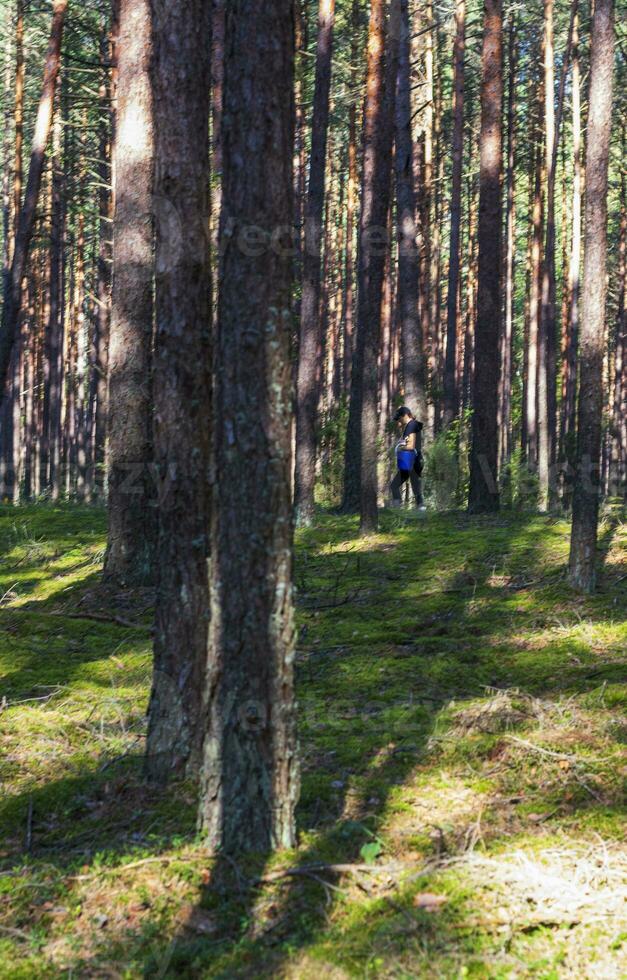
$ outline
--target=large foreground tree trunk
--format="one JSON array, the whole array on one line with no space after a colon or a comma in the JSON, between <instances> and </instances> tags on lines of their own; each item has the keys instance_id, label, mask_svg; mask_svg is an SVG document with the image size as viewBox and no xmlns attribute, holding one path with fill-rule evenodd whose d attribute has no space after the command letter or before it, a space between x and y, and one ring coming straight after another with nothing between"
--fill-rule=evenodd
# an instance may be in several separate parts
<instances>
[{"instance_id":1,"label":"large foreground tree trunk","mask_svg":"<svg viewBox=\"0 0 627 980\"><path fill-rule=\"evenodd\" d=\"M151 433L151 353L153 326L153 234L152 197L154 154L153 107L149 72L152 53L152 34L149 0L120 0L119 24L116 134L113 165L115 206L114 221L114 255L109 360L109 440L108 463L109 501L109 534L104 577L126 583L142 584L153 580L156 515L153 487Z\"/></svg>"},{"instance_id":2,"label":"large foreground tree trunk","mask_svg":"<svg viewBox=\"0 0 627 980\"><path fill-rule=\"evenodd\" d=\"M298 794L293 683L294 631L292 596L292 504L290 495L292 395L290 349L293 258L285 240L290 240L293 217L293 101L294 29L292 0L268 0L263 6L251 0L233 0L227 5L223 131L223 208L218 326L216 342L215 455L215 505L212 544L212 617L207 684L207 725L199 820L210 843L230 854L293 845L295 838L294 809ZM251 228L255 229L256 248L244 247Z\"/></svg>"},{"instance_id":3,"label":"large foreground tree trunk","mask_svg":"<svg viewBox=\"0 0 627 980\"><path fill-rule=\"evenodd\" d=\"M577 466L573 502L573 516L569 568L569 578L572 585L585 592L593 591L595 583L595 560L600 486L599 475L601 444L603 400L603 354L606 292L608 162L610 148L614 54L614 0L597 0L592 23L590 79L585 174L585 217L581 331L580 381L577 438Z\"/></svg>"},{"instance_id":4,"label":"large foreground tree trunk","mask_svg":"<svg viewBox=\"0 0 627 980\"><path fill-rule=\"evenodd\" d=\"M319 0L318 33L308 192L305 214L305 226L297 391L295 494L296 517L299 524L308 525L313 520L316 453L316 411L318 400L318 355L321 339L320 307L322 223L325 187L325 173L335 0Z\"/></svg>"},{"instance_id":5,"label":"large foreground tree trunk","mask_svg":"<svg viewBox=\"0 0 627 980\"><path fill-rule=\"evenodd\" d=\"M154 359L154 458L159 490L159 520L153 684L149 712L146 769L151 778L163 781L176 772L192 775L199 769L203 732L201 706L209 620L208 576L210 399L211 383L211 284L209 262L209 110L211 31L210 5L203 0L171 0L165 9L159 0L152 0L154 52L153 92L160 119L155 135L156 329Z\"/></svg>"},{"instance_id":6,"label":"large foreground tree trunk","mask_svg":"<svg viewBox=\"0 0 627 980\"><path fill-rule=\"evenodd\" d=\"M482 58L480 159L480 191L478 241L479 248L477 314L475 345L475 366L470 469L469 509L472 514L492 512L500 509L497 479L497 424L499 369L499 342L501 322L501 266L502 262L501 235L502 220L501 195L502 138L501 129L503 84L502 73L502 0L485 0L485 19Z\"/></svg>"},{"instance_id":7,"label":"large foreground tree trunk","mask_svg":"<svg viewBox=\"0 0 627 980\"><path fill-rule=\"evenodd\" d=\"M23 203L18 203L19 190L16 190L16 208L19 212L19 219L16 224L15 242L10 273L5 279L5 287L0 338L0 400L4 391L14 343L17 335L21 305L22 283L25 274L30 244L34 233L37 208L44 169L45 156L52 125L55 101L55 95L61 60L61 47L68 0L54 0L51 31L46 56L41 94L33 138L28 179Z\"/></svg>"}]
</instances>

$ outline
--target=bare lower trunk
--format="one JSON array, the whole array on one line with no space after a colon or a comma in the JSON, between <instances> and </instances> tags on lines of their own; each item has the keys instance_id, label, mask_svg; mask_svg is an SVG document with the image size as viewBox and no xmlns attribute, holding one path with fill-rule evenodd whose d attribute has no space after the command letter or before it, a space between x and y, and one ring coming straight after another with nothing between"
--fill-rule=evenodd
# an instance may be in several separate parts
<instances>
[{"instance_id":1,"label":"bare lower trunk","mask_svg":"<svg viewBox=\"0 0 627 980\"><path fill-rule=\"evenodd\" d=\"M413 177L412 154L410 88L410 54L408 0L401 0L401 26L398 79L396 101L396 143L395 160L398 242L398 306L403 369L404 399L421 421L426 422L426 404L424 356L419 316L419 283L418 278L419 264L417 242L416 211Z\"/></svg>"},{"instance_id":2,"label":"bare lower trunk","mask_svg":"<svg viewBox=\"0 0 627 980\"><path fill-rule=\"evenodd\" d=\"M389 246L387 219L390 198L394 108L398 63L398 49L400 18L400 0L393 0L385 45L385 5L373 1L371 8L371 23L368 78L376 78L376 84L367 87L364 126L364 164L360 229L360 263L357 342L362 370L362 400L360 418L360 528L362 535L375 532L378 526L377 459L377 382L378 378L377 359L380 343L382 294L386 251Z\"/></svg>"},{"instance_id":3,"label":"bare lower trunk","mask_svg":"<svg viewBox=\"0 0 627 980\"><path fill-rule=\"evenodd\" d=\"M607 201L609 153L610 147L614 58L614 0L596 0L591 33L591 57L585 176L586 180L584 261L582 296L580 383L578 416L577 469L573 501L573 517L569 569L569 578L572 585L585 592L593 591L595 583L595 560L599 499L599 474L603 401L602 381L605 304L607 289L606 265L607 255Z\"/></svg>"},{"instance_id":4,"label":"bare lower trunk","mask_svg":"<svg viewBox=\"0 0 627 980\"><path fill-rule=\"evenodd\" d=\"M497 463L497 427L499 360L499 343L501 323L501 202L500 189L502 157L501 144L502 102L502 0L486 0L482 63L480 160L480 191L478 235L479 251L477 311L475 349L475 369L470 467L469 510L472 514L499 510Z\"/></svg>"},{"instance_id":5,"label":"bare lower trunk","mask_svg":"<svg viewBox=\"0 0 627 980\"><path fill-rule=\"evenodd\" d=\"M456 34L454 46L452 165L452 176L447 310L446 353L444 374L443 423L445 427L457 416L459 409L459 393L456 388L456 371L458 324L459 311L458 306L459 292L462 186L464 118L464 61L465 39L465 0L457 0L456 13Z\"/></svg>"},{"instance_id":6,"label":"bare lower trunk","mask_svg":"<svg viewBox=\"0 0 627 980\"><path fill-rule=\"evenodd\" d=\"M317 353L321 338L320 316L321 260L322 223L325 189L325 172L335 0L319 0L318 36L308 192L306 206L297 391L295 502L297 523L306 525L312 522L314 511L315 468L316 460Z\"/></svg>"},{"instance_id":7,"label":"bare lower trunk","mask_svg":"<svg viewBox=\"0 0 627 980\"><path fill-rule=\"evenodd\" d=\"M568 270L568 297L569 301L566 346L564 353L565 367L564 392L561 409L560 458L567 467L567 472L571 477L575 454L577 362L579 335L579 304L581 249L581 219L582 197L580 75L577 28L577 20L575 20L573 40L572 71L572 144L573 166L572 205L572 232L570 258ZM571 485L570 478L566 483L564 502L566 506L570 505L571 495L568 489Z\"/></svg>"},{"instance_id":8,"label":"bare lower trunk","mask_svg":"<svg viewBox=\"0 0 627 980\"><path fill-rule=\"evenodd\" d=\"M203 722L201 706L209 620L208 559L209 512L208 491L211 397L211 286L209 260L209 100L211 23L204 0L170 2L165 13L158 0L152 0L154 50L153 95L161 116L155 139L156 325L154 359L154 458L159 490L159 527L157 553L157 586L153 678L145 766L148 776L163 783L174 774L194 775L200 767Z\"/></svg>"},{"instance_id":9,"label":"bare lower trunk","mask_svg":"<svg viewBox=\"0 0 627 980\"><path fill-rule=\"evenodd\" d=\"M270 246L271 237L279 228L289 241L293 218L293 10L291 0L269 0L263 5L234 0L227 5L223 134L223 209L220 290L216 346L215 449L215 504L212 546L212 617L206 689L208 703L199 820L210 844L229 854L293 846L295 838L294 810L298 792L293 689L294 627L292 601L292 507L290 491L292 394L290 352L293 259L289 248ZM243 249L242 237L253 224L266 238L266 248Z\"/></svg>"},{"instance_id":10,"label":"bare lower trunk","mask_svg":"<svg viewBox=\"0 0 627 980\"><path fill-rule=\"evenodd\" d=\"M56 89L60 66L63 31L68 0L54 0L51 31L46 57L42 88L33 138L28 180L23 202L19 211L19 219L16 225L15 243L10 274L5 281L6 289L4 297L0 338L0 392L3 394L10 363L12 349L18 329L21 303L21 288L26 269L30 244L35 227L37 209L45 161L45 154L51 130Z\"/></svg>"},{"instance_id":11,"label":"bare lower trunk","mask_svg":"<svg viewBox=\"0 0 627 980\"><path fill-rule=\"evenodd\" d=\"M149 73L152 45L149 0L121 0L118 55L117 115L114 166L114 257L109 362L109 450L108 454L109 514L109 534L104 577L128 583L145 583L153 580L156 519L151 440L151 352L153 328L153 223L152 214L153 156L153 110Z\"/></svg>"},{"instance_id":12,"label":"bare lower trunk","mask_svg":"<svg viewBox=\"0 0 627 980\"><path fill-rule=\"evenodd\" d=\"M515 202L516 180L516 90L518 59L518 50L516 18L514 13L509 30L509 44L508 53L509 69L507 107L507 151L505 272L504 325L501 348L501 367L499 405L499 466L503 466L510 457L512 441L511 411L512 407L514 322L515 278L515 243L516 220Z\"/></svg>"}]
</instances>

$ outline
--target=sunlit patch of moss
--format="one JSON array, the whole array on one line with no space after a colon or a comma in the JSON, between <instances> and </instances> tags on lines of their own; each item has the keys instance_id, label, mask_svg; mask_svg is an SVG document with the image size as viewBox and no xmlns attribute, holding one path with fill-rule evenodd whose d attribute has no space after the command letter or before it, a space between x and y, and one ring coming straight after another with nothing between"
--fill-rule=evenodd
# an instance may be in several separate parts
<instances>
[{"instance_id":1,"label":"sunlit patch of moss","mask_svg":"<svg viewBox=\"0 0 627 980\"><path fill-rule=\"evenodd\" d=\"M603 925L538 923L512 918L508 886L492 887L494 875L518 873L516 853L535 866L564 854L564 881L585 849L603 845L615 861L622 832L624 713L625 585L618 568L624 534L620 528L601 530L608 563L597 595L583 599L572 594L563 579L569 532L565 522L531 515L503 515L495 522L452 513L416 521L397 513L383 513L380 534L361 540L355 518L321 515L317 526L297 533L298 697L303 780L297 852L235 863L227 891L213 883L214 863L196 837L194 790L180 783L162 794L141 782L141 759L151 667L149 632L62 615L80 610L79 600L97 583L104 542L104 514L88 507L0 508L2 646L0 652L6 705L0 716L3 790L0 820L5 878L0 870L0 926L12 924L28 938L0 935L0 973L4 976L98 975L100 967L128 976L163 975L319 977L404 976L480 977L585 975L591 963L615 966L621 955ZM362 864L370 842L377 841L375 864L399 870L293 876L251 890L243 883L290 865ZM422 892L447 898L435 911L415 903ZM31 854L22 853L31 811ZM210 916L193 927L196 907ZM528 905L523 884L518 890L522 910Z\"/></svg>"}]
</instances>

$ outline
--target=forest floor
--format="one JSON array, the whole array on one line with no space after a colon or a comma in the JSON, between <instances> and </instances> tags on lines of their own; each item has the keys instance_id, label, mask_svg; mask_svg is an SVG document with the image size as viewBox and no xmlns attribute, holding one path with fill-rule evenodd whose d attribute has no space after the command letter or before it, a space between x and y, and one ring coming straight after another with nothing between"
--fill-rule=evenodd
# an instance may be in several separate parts
<instances>
[{"instance_id":1,"label":"forest floor","mask_svg":"<svg viewBox=\"0 0 627 980\"><path fill-rule=\"evenodd\" d=\"M575 597L564 581L569 526L562 520L532 515L505 515L488 521L454 513L415 519L403 512L383 514L381 534L359 540L355 520L322 515L317 526L298 535L299 638L297 664L302 772L299 848L287 854L215 865L196 836L193 788L180 784L160 793L141 783L141 761L151 669L149 592L115 595L97 587L105 540L105 515L85 506L0 508L0 976L9 978L261 977L312 978L618 978L625 975L627 871L624 809L627 657L627 524L608 520L601 529L602 571L599 592L592 598Z\"/></svg>"}]
</instances>

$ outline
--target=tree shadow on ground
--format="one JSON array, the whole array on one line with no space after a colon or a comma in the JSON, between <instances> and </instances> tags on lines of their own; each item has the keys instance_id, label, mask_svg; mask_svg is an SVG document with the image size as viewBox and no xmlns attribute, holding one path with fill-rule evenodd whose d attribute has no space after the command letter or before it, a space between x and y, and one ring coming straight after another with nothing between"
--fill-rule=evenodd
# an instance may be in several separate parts
<instances>
[{"instance_id":1,"label":"tree shadow on ground","mask_svg":"<svg viewBox=\"0 0 627 980\"><path fill-rule=\"evenodd\" d=\"M452 698L464 699L484 695L486 687L517 687L536 696L557 696L596 687L599 677L587 678L562 642L541 641L548 655L531 670L534 653L518 657L512 633L528 630L531 611L536 632L547 626L553 605L575 603L564 585L560 561L541 567L548 527L522 519L489 534L484 524L454 515L439 524L443 540L421 538L420 576L414 581L403 566L415 562L416 538L400 526L400 539L364 546L325 609L309 608L303 624L299 662L304 781L299 817L302 845L294 859L298 866L364 863L363 846L376 841L397 793L421 766L429 765L429 747L440 722L443 708ZM340 874L314 869L258 889L253 880L274 874L277 858L261 855L244 861L217 857L199 902L188 908L172 940L158 934L171 931L166 918L148 913L142 930L121 924L100 937L90 958L76 958L72 969L85 976L100 963L132 960L148 976L246 976L278 975L295 949L306 950L326 927L338 901L343 900ZM335 572L330 554L320 544L320 531L305 535L302 546L311 548L310 583L312 594L333 595ZM132 854L132 825L97 843L104 862ZM160 806L176 805L177 787L145 801L148 824L155 815L161 832ZM69 794L92 794L104 775L88 771L65 787ZM55 794L52 786L34 797L34 813L44 811ZM573 809L602 807L603 803L584 794L572 799ZM62 876L68 867L68 854L63 849L48 855ZM16 822L24 821L29 793L13 803ZM346 522L329 533L331 548L346 540ZM166 834L146 847L164 855L171 839ZM459 551L460 559L456 570L442 574L446 558ZM436 831L428 858L437 858L442 842ZM65 819L81 827L80 814L69 809ZM602 597L590 616L608 614ZM193 819L180 835L192 843ZM460 815L459 837L468 830L465 814ZM141 806L141 790L133 788L133 805ZM310 601L306 586L300 595L301 609ZM452 942L456 935L452 922L445 930ZM136 770L128 785L140 788ZM123 792L117 810L125 814ZM367 890L370 875L358 879ZM532 582L522 575L533 568ZM408 925L406 912L395 912ZM337 564L347 561L344 548ZM177 815L170 812L173 832ZM464 548L465 533L473 540Z\"/></svg>"}]
</instances>

